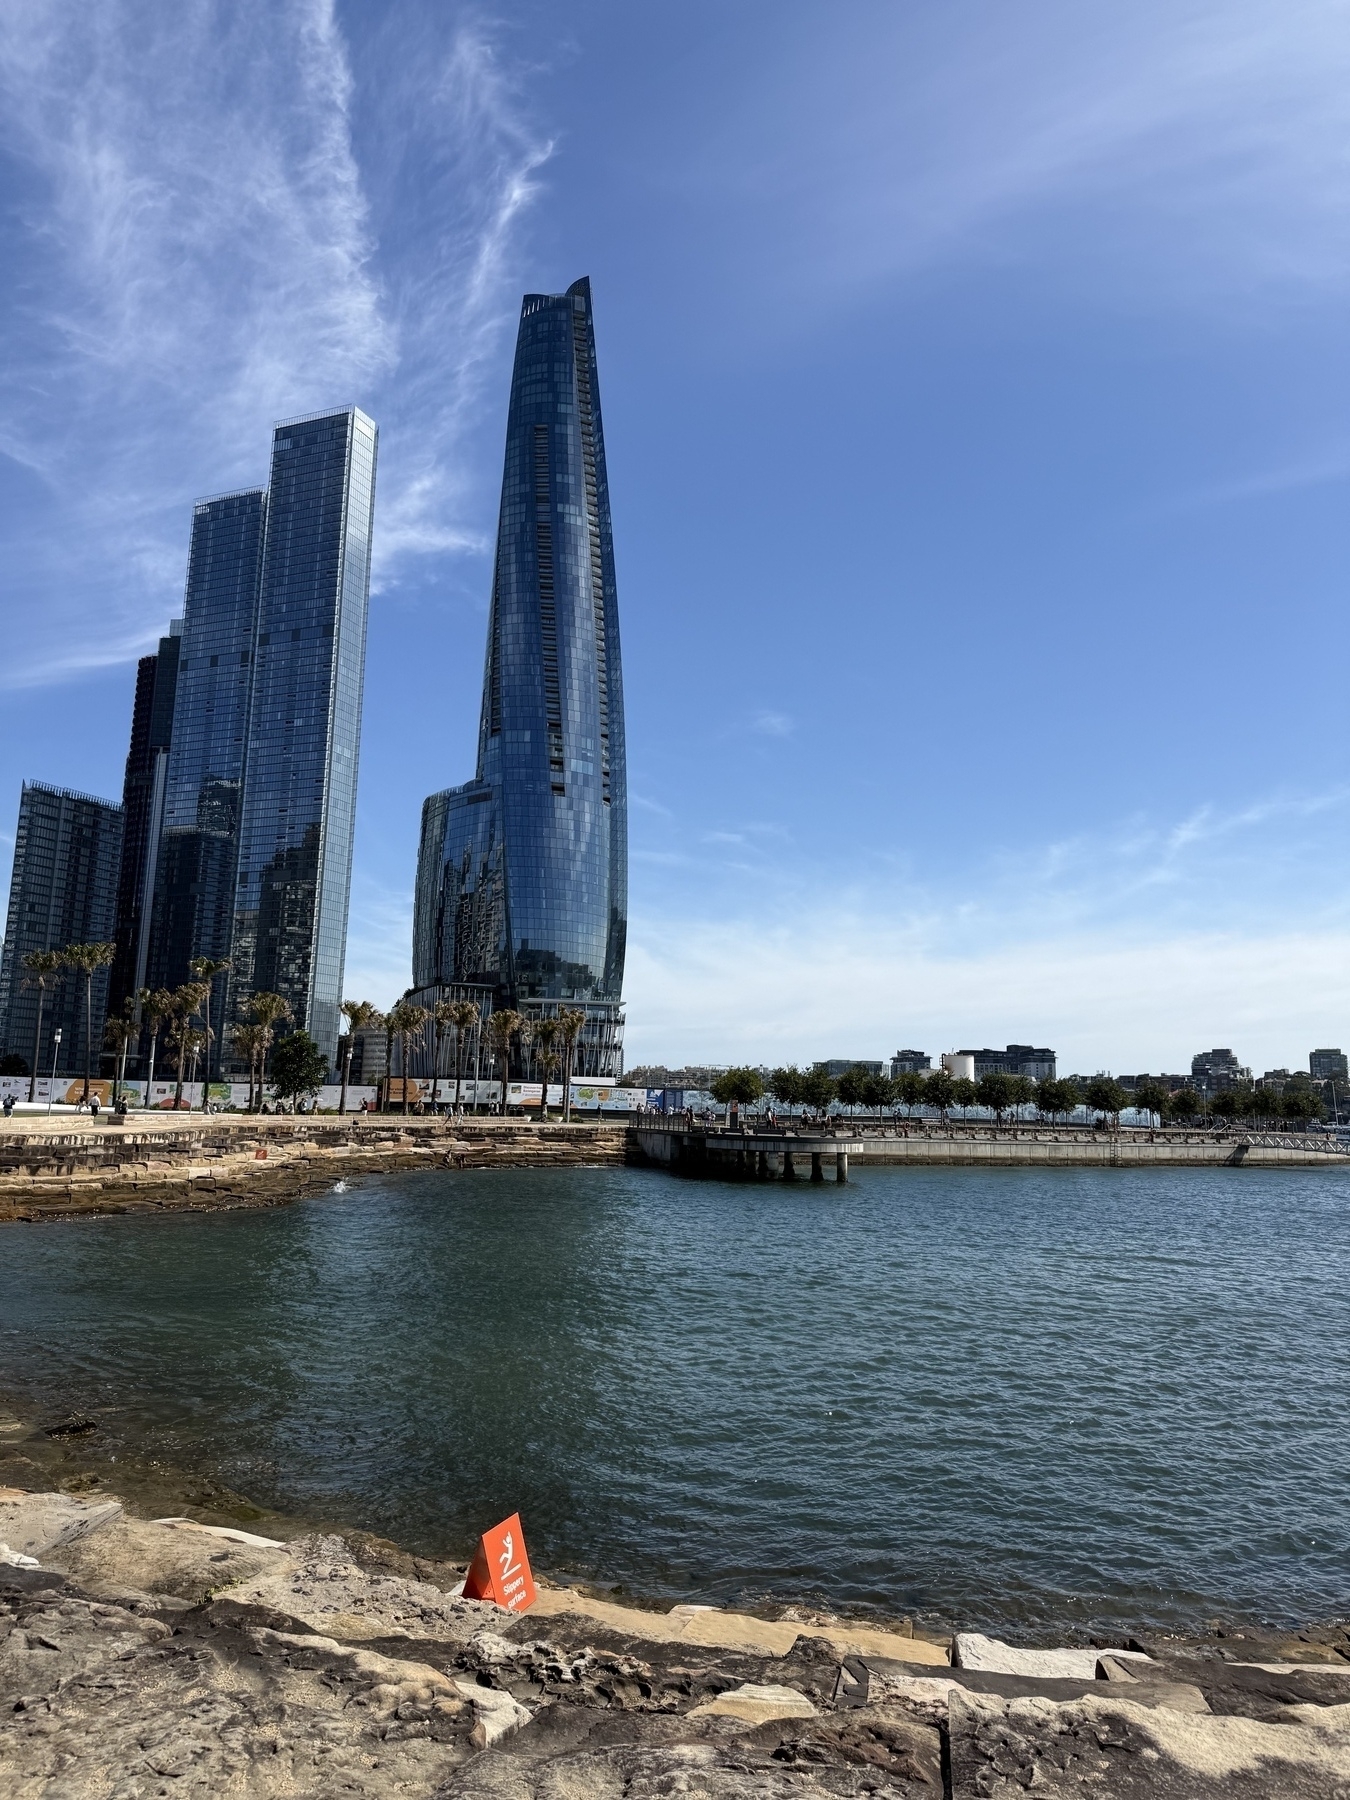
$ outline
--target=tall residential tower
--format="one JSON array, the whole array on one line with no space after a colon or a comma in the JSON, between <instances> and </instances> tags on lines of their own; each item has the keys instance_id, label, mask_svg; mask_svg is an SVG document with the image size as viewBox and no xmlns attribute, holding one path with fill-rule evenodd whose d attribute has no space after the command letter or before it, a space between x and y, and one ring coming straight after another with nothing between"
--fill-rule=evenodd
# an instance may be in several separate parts
<instances>
[{"instance_id":1,"label":"tall residential tower","mask_svg":"<svg viewBox=\"0 0 1350 1800\"><path fill-rule=\"evenodd\" d=\"M231 1009L241 1018L252 993L265 990L280 993L331 1062L336 1055L350 888L365 657L377 447L376 426L355 407L284 422L275 428L263 543L238 845L232 942Z\"/></svg>"},{"instance_id":2,"label":"tall residential tower","mask_svg":"<svg viewBox=\"0 0 1350 1800\"><path fill-rule=\"evenodd\" d=\"M123 826L122 806L69 790L25 781L22 789L0 979L0 1054L22 1057L34 1075L78 1073L83 1069L87 1021L83 980L70 972L46 993L42 1010L42 1035L37 1037L38 992L28 981L23 959L30 951L61 950L74 943L113 942ZM97 1071L106 1013L108 968L96 972L92 987L91 1064Z\"/></svg>"},{"instance_id":3,"label":"tall residential tower","mask_svg":"<svg viewBox=\"0 0 1350 1800\"><path fill-rule=\"evenodd\" d=\"M527 295L523 301L513 374L475 779L424 802L416 899L413 984L417 990L455 990L538 1017L567 1004L583 1006L588 1016L578 1061L579 1074L618 1074L622 1065L621 1000L627 913L626 767L616 586L589 280L581 279L563 295Z\"/></svg>"}]
</instances>

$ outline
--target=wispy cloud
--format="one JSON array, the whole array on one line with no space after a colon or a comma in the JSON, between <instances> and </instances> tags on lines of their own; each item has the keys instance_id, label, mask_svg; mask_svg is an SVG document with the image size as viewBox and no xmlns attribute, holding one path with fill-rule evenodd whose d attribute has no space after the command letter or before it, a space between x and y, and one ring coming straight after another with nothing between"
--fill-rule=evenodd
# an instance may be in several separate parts
<instances>
[{"instance_id":1,"label":"wispy cloud","mask_svg":"<svg viewBox=\"0 0 1350 1800\"><path fill-rule=\"evenodd\" d=\"M191 498L265 479L269 423L275 418L357 399L377 414L383 430L376 556L384 580L410 556L484 549L479 529L458 501L465 482L462 433L476 403L480 372L509 318L510 250L551 145L533 135L487 33L465 27L442 41L435 19L422 57L400 40L403 62L368 110L331 0L254 0L225 11L199 0L166 11L143 0L113 0L93 10L60 0L8 10L0 48L0 139L13 206L0 243L9 263L6 370L0 380L0 450L34 477L40 498L27 534L20 525L11 566L25 571L0 684L36 683L127 659L154 638L181 595ZM366 110L398 123L376 130Z\"/></svg>"},{"instance_id":2,"label":"wispy cloud","mask_svg":"<svg viewBox=\"0 0 1350 1800\"><path fill-rule=\"evenodd\" d=\"M382 103L403 120L399 143L382 145L386 202L398 209L400 236L382 247L403 357L398 380L386 395L388 424L376 550L376 583L394 580L409 557L449 551L486 552L488 543L474 523L477 476L465 455L466 434L479 422L483 385L515 316L521 224L540 191L540 172L553 153L553 142L534 128L516 76L487 25L474 21L460 26L443 46L432 33L420 58L402 34L395 47L396 66L382 68Z\"/></svg>"},{"instance_id":3,"label":"wispy cloud","mask_svg":"<svg viewBox=\"0 0 1350 1800\"><path fill-rule=\"evenodd\" d=\"M735 220L728 253L754 260L775 284L791 275L794 310L961 259L1033 263L1076 289L1088 282L1118 305L1156 294L1220 299L1230 316L1272 290L1343 294L1350 285L1343 160L1350 115L1350 20L1342 0L1290 0L1275 10L1262 0L1146 0L1125 9L1085 9L1071 0L1051 0L1034 8L971 4L925 9L867 6L783 33L749 78L747 100L712 123L699 155L670 178L685 191L714 187ZM786 98L810 91L813 103L789 138L773 127ZM1060 214L1058 251L1037 223ZM1074 229L1075 209L1091 206L1092 230Z\"/></svg>"},{"instance_id":4,"label":"wispy cloud","mask_svg":"<svg viewBox=\"0 0 1350 1800\"><path fill-rule=\"evenodd\" d=\"M200 1L166 10L119 0L91 9L58 3L8 9L0 51L3 145L17 206L6 235L11 269L6 366L0 393L0 441L8 454L40 478L47 505L24 560L39 591L18 598L45 603L38 643L19 626L4 676L11 684L126 655L162 622L183 576L189 499L263 476L270 419L365 393L395 359L397 342L370 265L371 226L350 139L351 69L330 0L293 0L221 11ZM84 629L61 629L68 609Z\"/></svg>"},{"instance_id":5,"label":"wispy cloud","mask_svg":"<svg viewBox=\"0 0 1350 1800\"><path fill-rule=\"evenodd\" d=\"M1015 856L997 857L951 881L883 877L857 855L827 884L795 856L778 864L759 862L748 886L722 860L734 832L706 833L679 889L639 890L633 907L627 989L635 1060L769 1060L829 1055L879 1055L905 1040L933 1050L970 1042L1049 1041L1079 1068L1177 1068L1204 1041L1245 1043L1245 1055L1268 1066L1295 1065L1314 1041L1337 1042L1350 995L1350 936L1342 925L1350 895L1325 880L1324 834L1350 823L1350 789L1271 797L1237 808L1206 807L1174 821L1129 820Z\"/></svg>"},{"instance_id":6,"label":"wispy cloud","mask_svg":"<svg viewBox=\"0 0 1350 1800\"><path fill-rule=\"evenodd\" d=\"M776 738L783 738L791 735L795 727L795 722L790 716L781 712L769 710L761 710L754 718L753 729L761 735Z\"/></svg>"},{"instance_id":7,"label":"wispy cloud","mask_svg":"<svg viewBox=\"0 0 1350 1800\"><path fill-rule=\"evenodd\" d=\"M627 988L630 1061L798 1061L834 1055L878 1057L911 1043L932 1052L974 1044L1034 1041L1055 1047L1066 1070L1186 1070L1193 1052L1213 1042L1235 1045L1260 1067L1299 1066L1314 1043L1341 1042L1350 998L1350 933L1334 930L1255 937L1235 933L1141 936L1126 946L1105 931L1001 944L980 956L950 956L900 930L884 912L838 909L806 915L777 930L742 921L688 921L680 932L639 917L633 921Z\"/></svg>"}]
</instances>

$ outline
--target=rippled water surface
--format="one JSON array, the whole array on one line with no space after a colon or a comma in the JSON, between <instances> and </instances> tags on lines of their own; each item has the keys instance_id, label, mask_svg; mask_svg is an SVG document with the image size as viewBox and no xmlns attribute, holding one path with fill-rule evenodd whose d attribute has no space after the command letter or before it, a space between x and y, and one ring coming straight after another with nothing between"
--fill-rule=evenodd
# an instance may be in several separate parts
<instances>
[{"instance_id":1,"label":"rippled water surface","mask_svg":"<svg viewBox=\"0 0 1350 1800\"><path fill-rule=\"evenodd\" d=\"M280 1509L362 1525L425 1550L464 1554L478 1530L518 1507L538 1565L688 1599L769 1594L1031 1630L1055 1622L1196 1622L1221 1613L1290 1620L1350 1612L1350 1178L1338 1171L859 1171L847 1187L699 1184L632 1169L396 1175L285 1209L0 1228L0 1384L35 1404L108 1408L176 1460Z\"/></svg>"}]
</instances>

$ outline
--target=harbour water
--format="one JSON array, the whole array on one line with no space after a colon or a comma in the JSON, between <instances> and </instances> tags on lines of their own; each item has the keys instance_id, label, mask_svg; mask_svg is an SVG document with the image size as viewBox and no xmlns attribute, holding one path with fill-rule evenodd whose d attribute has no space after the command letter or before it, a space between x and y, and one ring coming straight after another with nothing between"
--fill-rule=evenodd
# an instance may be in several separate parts
<instances>
[{"instance_id":1,"label":"harbour water","mask_svg":"<svg viewBox=\"0 0 1350 1800\"><path fill-rule=\"evenodd\" d=\"M423 1552L465 1556L478 1529L519 1508L537 1566L643 1594L722 1602L769 1597L1035 1635L1066 1626L1198 1625L1215 1617L1288 1623L1350 1613L1350 1176L1341 1171L861 1170L843 1187L709 1184L623 1168L393 1175L283 1209L72 1221L0 1230L0 1390L35 1412L85 1410L100 1418L99 1446L146 1450L284 1512L373 1530Z\"/></svg>"}]
</instances>

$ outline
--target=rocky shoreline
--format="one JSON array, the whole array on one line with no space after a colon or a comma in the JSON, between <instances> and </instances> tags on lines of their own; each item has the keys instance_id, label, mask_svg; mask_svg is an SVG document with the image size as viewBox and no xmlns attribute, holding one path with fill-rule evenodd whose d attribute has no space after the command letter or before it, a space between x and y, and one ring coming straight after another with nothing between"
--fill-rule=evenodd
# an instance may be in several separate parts
<instances>
[{"instance_id":1,"label":"rocky shoreline","mask_svg":"<svg viewBox=\"0 0 1350 1800\"><path fill-rule=\"evenodd\" d=\"M770 1618L689 1605L657 1611L544 1581L535 1608L520 1617L461 1597L462 1566L415 1556L364 1532L303 1531L215 1488L195 1503L127 1466L112 1489L79 1449L89 1422L74 1417L39 1430L10 1418L0 1431L0 1791L16 1800L133 1800L167 1794L257 1798L426 1796L428 1800L645 1800L677 1794L721 1800L875 1796L1011 1800L1012 1795L1341 1800L1350 1792L1350 1631L1340 1624L1291 1634L1234 1628L1207 1636L1149 1635L1031 1647L960 1632L948 1638L783 1608Z\"/></svg>"},{"instance_id":2,"label":"rocky shoreline","mask_svg":"<svg viewBox=\"0 0 1350 1800\"><path fill-rule=\"evenodd\" d=\"M513 1120L424 1118L378 1115L347 1117L204 1117L179 1114L117 1126L91 1120L13 1121L0 1134L0 1222L29 1222L86 1215L276 1206L330 1190L339 1182L370 1175L420 1168L464 1169L614 1165L627 1160L625 1129L588 1123L534 1125Z\"/></svg>"}]
</instances>

